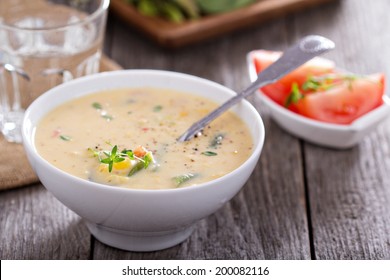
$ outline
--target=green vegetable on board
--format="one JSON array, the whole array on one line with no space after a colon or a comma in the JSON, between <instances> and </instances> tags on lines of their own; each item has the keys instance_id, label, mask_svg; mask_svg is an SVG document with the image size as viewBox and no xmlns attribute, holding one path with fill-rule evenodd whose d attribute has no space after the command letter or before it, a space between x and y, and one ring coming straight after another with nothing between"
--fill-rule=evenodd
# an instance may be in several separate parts
<instances>
[{"instance_id":1,"label":"green vegetable on board","mask_svg":"<svg viewBox=\"0 0 390 280\"><path fill-rule=\"evenodd\" d=\"M223 13L237 9L248 5L257 1L258 0L122 0L136 8L138 12L146 16L166 18L165 19L175 23L181 23L187 20L194 20L206 15Z\"/></svg>"},{"instance_id":2,"label":"green vegetable on board","mask_svg":"<svg viewBox=\"0 0 390 280\"><path fill-rule=\"evenodd\" d=\"M209 0L196 0L197 3L201 10L205 13L209 14L222 13L237 9L245 6L255 2L257 0L219 0L215 1Z\"/></svg>"}]
</instances>

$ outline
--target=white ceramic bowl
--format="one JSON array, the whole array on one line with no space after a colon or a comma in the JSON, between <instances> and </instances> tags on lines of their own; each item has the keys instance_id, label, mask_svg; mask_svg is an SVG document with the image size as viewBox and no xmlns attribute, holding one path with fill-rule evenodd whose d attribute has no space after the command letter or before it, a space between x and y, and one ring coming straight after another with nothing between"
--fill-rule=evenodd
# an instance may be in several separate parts
<instances>
[{"instance_id":1,"label":"white ceramic bowl","mask_svg":"<svg viewBox=\"0 0 390 280\"><path fill-rule=\"evenodd\" d=\"M244 101L237 105L233 109L249 127L254 143L253 153L243 164L229 174L215 180L195 186L177 189L165 190L135 190L103 185L78 178L62 171L52 165L40 156L34 146L34 134L36 125L48 112L66 101L95 92L108 89L128 87L153 87L171 89L207 97L221 103L236 94L227 88L210 81L189 75L165 71L143 70L125 70L121 71L103 73L85 77L63 84L48 91L33 102L26 112L22 130L24 146L29 160L42 183L55 197L85 220L90 231L98 240L109 245L126 250L137 251L150 251L162 249L178 244L187 238L193 230L196 222L215 212L233 197L244 185L257 163L264 143L264 129L262 121L258 113L249 102Z\"/></svg>"},{"instance_id":2,"label":"white ceramic bowl","mask_svg":"<svg viewBox=\"0 0 390 280\"><path fill-rule=\"evenodd\" d=\"M386 96L383 97L384 102L381 106L362 116L349 125L341 125L328 123L315 120L306 117L295 113L279 105L259 90L254 96L261 101L270 109L271 117L284 129L293 135L312 143L332 148L336 148L340 149L349 148L355 145L378 126L378 125L390 115L390 99ZM252 52L247 54L247 62L249 69L250 80L253 81L257 78L257 75L253 60Z\"/></svg>"}]
</instances>

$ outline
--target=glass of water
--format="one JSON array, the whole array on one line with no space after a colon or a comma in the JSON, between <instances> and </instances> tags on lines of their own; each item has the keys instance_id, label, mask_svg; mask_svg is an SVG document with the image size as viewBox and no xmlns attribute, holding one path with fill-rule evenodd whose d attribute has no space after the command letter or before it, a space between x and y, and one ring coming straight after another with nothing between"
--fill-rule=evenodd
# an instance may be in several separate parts
<instances>
[{"instance_id":1,"label":"glass of water","mask_svg":"<svg viewBox=\"0 0 390 280\"><path fill-rule=\"evenodd\" d=\"M10 142L21 143L21 124L25 110L32 101L49 89L59 84L78 77L98 72L109 0L0 0L0 126L2 134Z\"/></svg>"}]
</instances>

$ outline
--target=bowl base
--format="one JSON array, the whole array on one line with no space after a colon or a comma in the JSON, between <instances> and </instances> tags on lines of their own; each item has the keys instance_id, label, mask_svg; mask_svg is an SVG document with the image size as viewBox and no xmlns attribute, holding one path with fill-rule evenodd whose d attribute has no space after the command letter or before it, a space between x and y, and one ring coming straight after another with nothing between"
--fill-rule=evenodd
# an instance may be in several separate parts
<instances>
[{"instance_id":1,"label":"bowl base","mask_svg":"<svg viewBox=\"0 0 390 280\"><path fill-rule=\"evenodd\" d=\"M190 236L194 229L194 225L183 228L177 230L157 232L139 232L120 230L88 222L85 223L93 236L101 242L107 245L124 250L130 251L143 252L153 251L165 249L176 245L182 242Z\"/></svg>"}]
</instances>

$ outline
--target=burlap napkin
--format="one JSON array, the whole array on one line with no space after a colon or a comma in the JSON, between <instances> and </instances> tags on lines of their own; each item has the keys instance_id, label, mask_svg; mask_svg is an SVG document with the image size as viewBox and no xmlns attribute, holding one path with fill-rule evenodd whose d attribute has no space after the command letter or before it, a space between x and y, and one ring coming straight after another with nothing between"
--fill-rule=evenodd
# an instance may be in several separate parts
<instances>
[{"instance_id":1,"label":"burlap napkin","mask_svg":"<svg viewBox=\"0 0 390 280\"><path fill-rule=\"evenodd\" d=\"M12 143L8 143L0 134L0 148L1 152L0 165L0 190L4 190L23 186L28 185L35 183L39 181L37 177L31 167L28 161L24 151L23 145ZM100 72L109 71L121 69L119 65L113 61L103 56L101 63Z\"/></svg>"}]
</instances>

